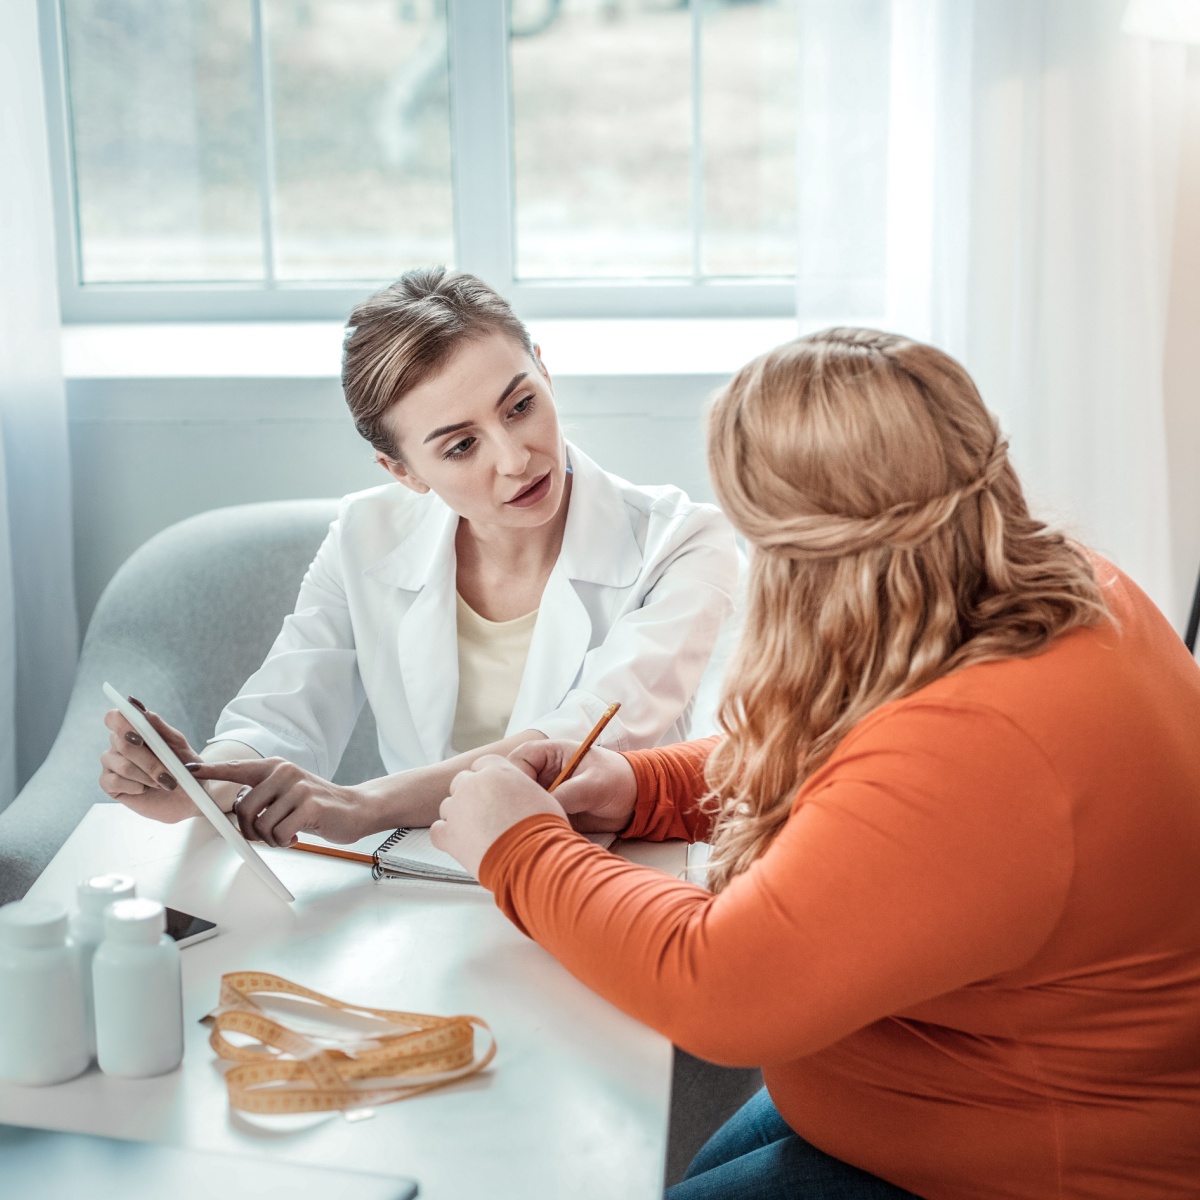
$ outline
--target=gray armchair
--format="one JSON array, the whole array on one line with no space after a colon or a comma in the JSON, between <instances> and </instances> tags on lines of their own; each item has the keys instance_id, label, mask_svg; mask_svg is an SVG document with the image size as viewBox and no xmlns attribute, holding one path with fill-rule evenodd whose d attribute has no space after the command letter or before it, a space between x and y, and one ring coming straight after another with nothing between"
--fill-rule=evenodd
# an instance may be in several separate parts
<instances>
[{"instance_id":1,"label":"gray armchair","mask_svg":"<svg viewBox=\"0 0 1200 1200\"><path fill-rule=\"evenodd\" d=\"M0 817L0 904L23 896L94 802L112 802L98 789L99 757L108 741L101 719L108 706L100 685L106 679L142 700L199 745L210 735L220 710L262 660L294 602L302 577L336 512L333 499L254 504L216 510L179 522L148 541L118 571L98 602L83 645L77 675L63 725L44 764ZM759 1072L726 1070L677 1052L667 1175L674 1182L704 1139L760 1085ZM345 783L382 774L371 713L365 708L335 778Z\"/></svg>"},{"instance_id":2,"label":"gray armchair","mask_svg":"<svg viewBox=\"0 0 1200 1200\"><path fill-rule=\"evenodd\" d=\"M99 757L108 739L101 719L109 706L99 686L106 679L158 711L198 746L210 735L221 708L261 662L295 600L299 583L335 512L336 501L314 500L258 504L215 510L178 523L146 542L119 570L97 603L82 650L76 679L62 727L44 764L0 817L0 903L22 896L94 802L110 802L98 787ZM382 773L371 715L366 709L338 772L339 780L354 781Z\"/></svg>"}]
</instances>

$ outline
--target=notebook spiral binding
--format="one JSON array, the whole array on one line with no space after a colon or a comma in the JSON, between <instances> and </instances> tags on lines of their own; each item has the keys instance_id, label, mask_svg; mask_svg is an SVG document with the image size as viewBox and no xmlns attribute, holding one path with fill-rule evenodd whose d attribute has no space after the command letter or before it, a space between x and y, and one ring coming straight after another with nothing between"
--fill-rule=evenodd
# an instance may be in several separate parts
<instances>
[{"instance_id":1,"label":"notebook spiral binding","mask_svg":"<svg viewBox=\"0 0 1200 1200\"><path fill-rule=\"evenodd\" d=\"M411 832L409 828L398 828L376 849L373 856L374 860L372 868L372 877L376 882L383 878L383 870L380 863L381 856L393 848Z\"/></svg>"}]
</instances>

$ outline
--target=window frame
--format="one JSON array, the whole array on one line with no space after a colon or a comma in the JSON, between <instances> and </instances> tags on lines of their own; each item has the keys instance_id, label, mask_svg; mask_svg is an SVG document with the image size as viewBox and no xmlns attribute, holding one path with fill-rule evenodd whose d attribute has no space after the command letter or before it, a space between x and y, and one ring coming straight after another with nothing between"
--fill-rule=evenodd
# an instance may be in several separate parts
<instances>
[{"instance_id":1,"label":"window frame","mask_svg":"<svg viewBox=\"0 0 1200 1200\"><path fill-rule=\"evenodd\" d=\"M482 4L472 0L446 0L449 46L451 163L456 267L479 275L507 297L522 318L592 318L783 317L795 313L795 278L713 277L698 274L703 169L702 152L693 148L691 169L693 278L634 280L556 279L547 281L516 279L511 92L509 85L508 0ZM270 139L261 136L270 125L269 65L262 39L262 0L249 0L254 34L258 104L265 279L245 282L83 283L65 40L64 0L37 0L51 165L61 312L65 323L194 321L344 320L355 303L390 280L289 283L275 280L271 268L273 186ZM703 0L689 0L693 35L693 73L698 63ZM701 147L702 92L692 83L693 147Z\"/></svg>"}]
</instances>

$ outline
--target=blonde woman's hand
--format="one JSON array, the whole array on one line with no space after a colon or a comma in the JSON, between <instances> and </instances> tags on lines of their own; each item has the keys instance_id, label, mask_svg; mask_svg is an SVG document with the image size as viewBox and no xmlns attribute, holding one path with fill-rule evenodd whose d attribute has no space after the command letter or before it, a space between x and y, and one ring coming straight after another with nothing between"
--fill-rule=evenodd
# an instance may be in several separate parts
<instances>
[{"instance_id":1,"label":"blonde woman's hand","mask_svg":"<svg viewBox=\"0 0 1200 1200\"><path fill-rule=\"evenodd\" d=\"M168 823L177 822L195 815L198 810L124 716L116 709L107 712L103 721L110 732L109 749L100 756L102 771L99 780L100 787L109 796L144 816ZM189 762L197 756L185 736L130 696L130 701L143 711L151 724L182 762Z\"/></svg>"},{"instance_id":2,"label":"blonde woman's hand","mask_svg":"<svg viewBox=\"0 0 1200 1200\"><path fill-rule=\"evenodd\" d=\"M582 832L619 832L628 826L633 815L637 798L636 780L632 767L620 753L594 745L583 758L572 777L555 790L554 797L569 817L573 826ZM549 787L578 747L578 742L567 741L537 740L522 744L509 753L508 758L545 788Z\"/></svg>"},{"instance_id":3,"label":"blonde woman's hand","mask_svg":"<svg viewBox=\"0 0 1200 1200\"><path fill-rule=\"evenodd\" d=\"M521 767L498 755L484 755L451 780L450 793L440 804L440 819L430 827L430 837L435 847L448 853L477 879L481 861L492 844L511 827L527 817L545 812L566 820L566 815L554 796L549 794Z\"/></svg>"}]
</instances>

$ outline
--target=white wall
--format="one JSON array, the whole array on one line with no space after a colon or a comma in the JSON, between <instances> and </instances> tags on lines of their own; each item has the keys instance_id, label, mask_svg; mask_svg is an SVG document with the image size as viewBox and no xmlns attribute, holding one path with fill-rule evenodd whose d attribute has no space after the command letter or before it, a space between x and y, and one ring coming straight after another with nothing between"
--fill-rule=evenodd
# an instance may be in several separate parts
<instances>
[{"instance_id":1,"label":"white wall","mask_svg":"<svg viewBox=\"0 0 1200 1200\"><path fill-rule=\"evenodd\" d=\"M1172 533L1175 624L1181 628L1185 622L1200 569L1200 48L1190 51L1173 254L1164 379Z\"/></svg>"},{"instance_id":2,"label":"white wall","mask_svg":"<svg viewBox=\"0 0 1200 1200\"><path fill-rule=\"evenodd\" d=\"M341 332L333 322L301 330L265 327L198 334L187 329L126 327L120 335L98 327L68 329L68 395L73 491L76 584L81 625L85 627L101 591L123 560L153 533L182 518L216 506L290 497L333 496L384 481L350 423L335 375ZM545 345L567 434L611 470L638 482L674 482L699 499L712 499L704 465L701 418L704 401L740 363L791 335L791 321L541 323L534 334ZM1168 618L1182 630L1200 563L1200 49L1191 53L1186 136L1181 167L1165 365L1174 587ZM211 377L214 360L237 371L238 377ZM274 375L251 378L266 358Z\"/></svg>"},{"instance_id":3,"label":"white wall","mask_svg":"<svg viewBox=\"0 0 1200 1200\"><path fill-rule=\"evenodd\" d=\"M75 378L68 383L68 398L73 486L76 583L81 626L85 627L103 587L128 555L154 533L183 518L214 507L282 498L334 496L386 481L367 444L354 432L336 379ZM719 375L589 376L557 376L556 394L566 435L610 470L638 482L672 482L699 499L711 499L704 463L700 416L707 396L728 377Z\"/></svg>"},{"instance_id":4,"label":"white wall","mask_svg":"<svg viewBox=\"0 0 1200 1200\"><path fill-rule=\"evenodd\" d=\"M385 481L350 422L337 381L332 378L268 379L72 379L68 386L73 492L76 586L81 628L85 628L101 591L123 560L155 532L208 508L272 499L337 495ZM713 499L704 463L702 416L705 400L728 375L558 376L557 397L566 434L609 469L638 482L673 482L698 499ZM1167 410L1175 587L1170 619L1182 631L1200 563L1200 118L1184 171L1167 355ZM1196 75L1193 99L1200 117L1200 74Z\"/></svg>"}]
</instances>

